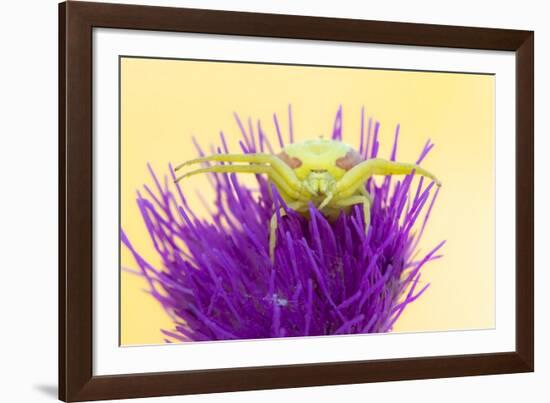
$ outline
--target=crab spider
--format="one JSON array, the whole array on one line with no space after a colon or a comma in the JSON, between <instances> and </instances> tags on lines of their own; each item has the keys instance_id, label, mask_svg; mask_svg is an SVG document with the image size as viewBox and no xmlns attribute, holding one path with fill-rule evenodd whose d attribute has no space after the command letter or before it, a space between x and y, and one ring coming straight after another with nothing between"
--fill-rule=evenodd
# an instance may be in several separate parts
<instances>
[{"instance_id":1,"label":"crab spider","mask_svg":"<svg viewBox=\"0 0 550 403\"><path fill-rule=\"evenodd\" d=\"M378 159L363 159L357 151L350 146L339 141L323 139L315 139L288 145L278 154L255 153L249 154L217 154L188 161L176 167L176 171L186 166L206 162L226 162L247 164L216 165L191 171L177 178L176 182L186 177L202 173L216 172L221 173L242 173L265 174L275 186L290 209L306 215L310 201L327 217L334 220L342 209L347 210L353 205L362 204L366 232L370 224L370 209L372 198L363 185L372 175L404 175L412 173L428 177L440 187L440 183L434 175L417 165ZM276 211L272 216L270 223L269 253L273 262L276 243L277 217ZM284 209L280 209L281 216L285 214Z\"/></svg>"}]
</instances>

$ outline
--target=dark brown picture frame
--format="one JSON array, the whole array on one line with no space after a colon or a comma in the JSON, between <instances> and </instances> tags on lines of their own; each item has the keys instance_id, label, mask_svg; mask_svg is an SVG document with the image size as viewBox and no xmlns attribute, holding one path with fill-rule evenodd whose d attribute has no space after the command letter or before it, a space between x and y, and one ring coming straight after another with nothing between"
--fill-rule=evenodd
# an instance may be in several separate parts
<instances>
[{"instance_id":1,"label":"dark brown picture frame","mask_svg":"<svg viewBox=\"0 0 550 403\"><path fill-rule=\"evenodd\" d=\"M295 16L82 2L67 2L59 5L59 398L66 401L77 401L310 386L522 372L534 371L534 175L533 167L534 135L534 32L526 31ZM318 40L512 51L516 56L516 257L516 350L498 353L273 366L105 376L94 376L92 370L92 262L94 258L92 243L92 170L92 30L98 27Z\"/></svg>"}]
</instances>

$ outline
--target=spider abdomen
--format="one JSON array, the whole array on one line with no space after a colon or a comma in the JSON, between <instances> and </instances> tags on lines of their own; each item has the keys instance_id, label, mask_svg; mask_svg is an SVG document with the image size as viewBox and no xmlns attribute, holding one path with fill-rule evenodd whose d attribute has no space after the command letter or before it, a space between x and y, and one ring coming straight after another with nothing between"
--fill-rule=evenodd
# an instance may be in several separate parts
<instances>
[{"instance_id":1,"label":"spider abdomen","mask_svg":"<svg viewBox=\"0 0 550 403\"><path fill-rule=\"evenodd\" d=\"M344 173L363 160L358 152L351 146L340 141L324 139L313 139L287 145L278 156L282 160L293 169L300 180L304 180L311 172L327 172L336 180L340 179Z\"/></svg>"}]
</instances>

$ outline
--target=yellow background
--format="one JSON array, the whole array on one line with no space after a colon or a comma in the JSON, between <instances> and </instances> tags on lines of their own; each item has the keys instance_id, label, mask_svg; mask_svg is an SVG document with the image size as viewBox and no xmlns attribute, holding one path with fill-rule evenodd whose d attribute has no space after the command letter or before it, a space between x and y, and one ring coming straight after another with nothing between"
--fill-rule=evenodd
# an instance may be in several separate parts
<instances>
[{"instance_id":1,"label":"yellow background","mask_svg":"<svg viewBox=\"0 0 550 403\"><path fill-rule=\"evenodd\" d=\"M440 178L443 184L420 247L424 253L443 239L448 240L442 250L444 257L423 267L422 281L432 283L423 296L407 307L393 330L399 332L491 328L494 322L494 76L482 75L334 68L123 58L121 64L121 224L134 245L150 263L158 267L159 263L135 202L136 191L145 183L152 184L146 165L149 161L159 175L167 174L167 162L178 163L196 156L190 138L194 134L205 149L212 143L219 144L219 131L223 130L229 142L230 151L239 151L238 140L242 138L233 117L233 110L245 118L259 119L272 144L278 145L271 115L276 112L283 130L287 132L287 104L292 103L295 136L297 140L331 134L336 109L342 103L344 142L358 146L361 107L365 106L366 114L380 121L381 157L388 157L393 140L395 126L400 122L401 128L397 160L414 163L428 137L436 145L422 165ZM122 345L164 343L160 328L172 329L171 322L158 303L146 292L147 284L143 279L123 271L121 277L121 341ZM208 201L213 195L204 177L196 176L186 181L186 194L197 210L204 211L193 190L199 189ZM122 267L137 268L129 252L121 246Z\"/></svg>"}]
</instances>

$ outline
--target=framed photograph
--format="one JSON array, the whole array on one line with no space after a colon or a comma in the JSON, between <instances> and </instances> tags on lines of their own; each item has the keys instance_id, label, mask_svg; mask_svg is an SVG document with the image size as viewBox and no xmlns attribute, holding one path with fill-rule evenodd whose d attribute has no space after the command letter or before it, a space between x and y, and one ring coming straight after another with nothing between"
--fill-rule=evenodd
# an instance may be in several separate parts
<instances>
[{"instance_id":1,"label":"framed photograph","mask_svg":"<svg viewBox=\"0 0 550 403\"><path fill-rule=\"evenodd\" d=\"M534 32L526 31L66 1L59 6L59 398L66 401L94 400L534 371L533 260L533 172Z\"/></svg>"}]
</instances>

